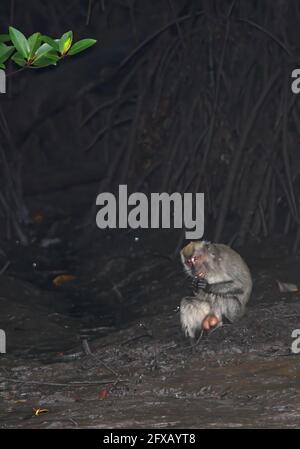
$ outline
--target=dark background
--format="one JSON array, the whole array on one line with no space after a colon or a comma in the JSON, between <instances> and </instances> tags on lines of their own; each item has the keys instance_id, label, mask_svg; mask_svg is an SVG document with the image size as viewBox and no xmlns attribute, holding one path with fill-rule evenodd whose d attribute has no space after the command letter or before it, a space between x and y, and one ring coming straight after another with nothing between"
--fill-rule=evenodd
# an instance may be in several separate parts
<instances>
[{"instance_id":1,"label":"dark background","mask_svg":"<svg viewBox=\"0 0 300 449\"><path fill-rule=\"evenodd\" d=\"M299 99L291 90L292 70L300 67L300 2L296 0L56 0L42 1L0 0L0 35L12 24L28 35L38 31L56 38L71 29L77 42L80 38L97 38L97 44L80 55L64 59L58 66L39 70L20 70L13 64L8 64L8 92L0 97L0 328L6 331L7 353L1 355L0 378L0 427L123 427L187 428L206 427L299 427L299 357L291 350L300 321L299 283L300 207ZM96 227L96 195L105 191L117 193L119 184L128 184L128 192L205 192L205 239L230 244L241 254L251 270L253 290L245 315L235 323L214 329L191 348L181 329L178 307L182 298L192 294L191 281L185 277L178 252L186 244L184 230L101 230ZM46 409L40 416L35 412L39 408Z\"/></svg>"},{"instance_id":2,"label":"dark background","mask_svg":"<svg viewBox=\"0 0 300 449\"><path fill-rule=\"evenodd\" d=\"M298 120L299 116L297 96L291 93L291 70L296 67L299 50L299 3L295 1L187 1L181 0L149 1L48 1L1 1L1 32L6 32L8 25L13 24L27 35L37 31L56 37L71 28L76 38L94 37L99 41L92 49L53 68L16 73L9 76L8 95L1 95L1 240L18 240L24 245L31 244L28 227L37 211L52 219L74 218L87 219L95 228L95 210L90 211L98 192L116 190L119 184L128 183L130 191L205 192L205 237L239 246L251 241L259 242L278 236L295 252L299 245L299 143ZM8 72L15 72L16 66L10 65Z\"/></svg>"}]
</instances>

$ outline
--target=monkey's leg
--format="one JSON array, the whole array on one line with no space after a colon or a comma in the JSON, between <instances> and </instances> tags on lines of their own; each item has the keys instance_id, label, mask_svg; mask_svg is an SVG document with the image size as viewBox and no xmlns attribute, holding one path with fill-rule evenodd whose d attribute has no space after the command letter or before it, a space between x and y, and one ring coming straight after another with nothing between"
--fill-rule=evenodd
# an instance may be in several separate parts
<instances>
[{"instance_id":1,"label":"monkey's leg","mask_svg":"<svg viewBox=\"0 0 300 449\"><path fill-rule=\"evenodd\" d=\"M213 295L211 303L211 309L213 314L222 321L222 316L224 316L231 322L235 321L243 315L245 308L244 306L236 296L228 296L222 297L224 296Z\"/></svg>"},{"instance_id":2,"label":"monkey's leg","mask_svg":"<svg viewBox=\"0 0 300 449\"><path fill-rule=\"evenodd\" d=\"M180 307L180 317L182 328L186 336L187 336L194 340L198 332L202 330L202 325L203 321L211 312L211 303L199 297L187 297L182 299Z\"/></svg>"}]
</instances>

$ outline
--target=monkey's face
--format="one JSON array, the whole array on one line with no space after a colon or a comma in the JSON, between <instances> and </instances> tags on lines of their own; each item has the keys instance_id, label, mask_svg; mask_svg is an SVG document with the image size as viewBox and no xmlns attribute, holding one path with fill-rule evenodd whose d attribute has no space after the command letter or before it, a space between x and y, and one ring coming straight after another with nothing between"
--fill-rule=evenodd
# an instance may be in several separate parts
<instances>
[{"instance_id":1,"label":"monkey's face","mask_svg":"<svg viewBox=\"0 0 300 449\"><path fill-rule=\"evenodd\" d=\"M224 253L225 251L223 247L220 248L218 244L202 241L191 242L181 250L181 258L184 268L188 275L192 277L196 280L203 278L210 284L211 284L231 279L228 277L226 265L224 261Z\"/></svg>"},{"instance_id":2,"label":"monkey's face","mask_svg":"<svg viewBox=\"0 0 300 449\"><path fill-rule=\"evenodd\" d=\"M191 242L181 250L181 258L185 271L192 277L206 278L207 276L209 266L208 265L209 253L208 251L209 247L209 243L202 241L197 241L195 242Z\"/></svg>"}]
</instances>

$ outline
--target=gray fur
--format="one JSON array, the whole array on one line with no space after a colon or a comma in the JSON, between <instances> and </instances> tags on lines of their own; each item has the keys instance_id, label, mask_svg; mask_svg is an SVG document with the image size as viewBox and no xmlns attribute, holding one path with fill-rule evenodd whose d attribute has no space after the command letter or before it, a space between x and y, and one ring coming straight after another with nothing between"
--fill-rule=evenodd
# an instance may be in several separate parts
<instances>
[{"instance_id":1,"label":"gray fur","mask_svg":"<svg viewBox=\"0 0 300 449\"><path fill-rule=\"evenodd\" d=\"M183 330L188 337L195 338L195 333L201 329L203 320L207 315L212 314L216 316L222 323L222 318L226 317L230 322L234 322L244 314L246 305L250 297L252 286L252 281L249 269L239 254L229 247L222 244L213 244L208 242L201 241L197 242L192 242L181 251L181 258L185 269L190 276L195 276L200 275L208 281L208 285L207 289L198 291L194 297L187 297L182 299L180 308L181 322ZM199 261L195 263L192 267L186 265L186 259L194 256L198 257Z\"/></svg>"}]
</instances>

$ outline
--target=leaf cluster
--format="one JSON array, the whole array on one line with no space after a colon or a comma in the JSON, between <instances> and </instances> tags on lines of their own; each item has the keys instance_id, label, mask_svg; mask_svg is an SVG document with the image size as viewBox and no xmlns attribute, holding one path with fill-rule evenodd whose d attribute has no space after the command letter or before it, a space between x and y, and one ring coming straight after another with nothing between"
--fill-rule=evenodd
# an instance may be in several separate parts
<instances>
[{"instance_id":1,"label":"leaf cluster","mask_svg":"<svg viewBox=\"0 0 300 449\"><path fill-rule=\"evenodd\" d=\"M10 25L8 34L0 34L0 68L5 69L5 65L9 59L13 60L18 66L25 67L40 68L55 65L63 58L67 56L73 56L85 50L94 45L97 41L94 39L85 38L74 43L73 38L73 32L69 31L65 33L59 38L54 38L37 32L26 38L24 34Z\"/></svg>"}]
</instances>

